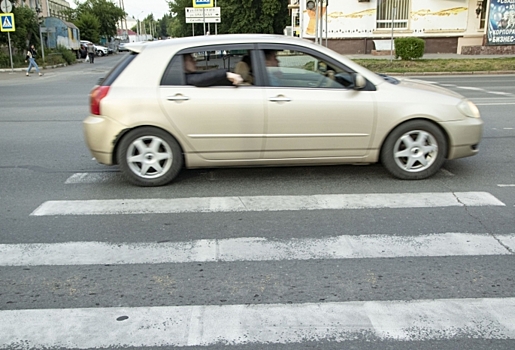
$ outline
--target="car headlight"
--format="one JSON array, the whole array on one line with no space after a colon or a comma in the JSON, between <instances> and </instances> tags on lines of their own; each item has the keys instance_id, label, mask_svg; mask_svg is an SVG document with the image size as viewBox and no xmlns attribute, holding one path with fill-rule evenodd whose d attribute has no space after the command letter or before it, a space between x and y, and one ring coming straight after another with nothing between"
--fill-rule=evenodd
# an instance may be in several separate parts
<instances>
[{"instance_id":1,"label":"car headlight","mask_svg":"<svg viewBox=\"0 0 515 350\"><path fill-rule=\"evenodd\" d=\"M476 105L472 102L468 100L465 99L460 102L457 106L461 113L468 117L475 118L480 118L480 114L479 110Z\"/></svg>"}]
</instances>

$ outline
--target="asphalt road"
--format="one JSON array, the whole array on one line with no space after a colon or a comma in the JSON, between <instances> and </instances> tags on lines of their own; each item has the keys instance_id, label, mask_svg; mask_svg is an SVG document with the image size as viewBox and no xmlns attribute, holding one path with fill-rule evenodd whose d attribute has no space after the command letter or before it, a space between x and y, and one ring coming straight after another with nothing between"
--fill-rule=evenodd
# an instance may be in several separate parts
<instances>
[{"instance_id":1,"label":"asphalt road","mask_svg":"<svg viewBox=\"0 0 515 350\"><path fill-rule=\"evenodd\" d=\"M113 263L101 257L100 263L27 263L16 266L0 263L0 318L20 320L49 317L45 326L29 323L27 329L49 326L47 333L32 343L10 330L12 337L0 334L0 347L13 348L178 348L186 344L193 348L226 349L515 349L515 338L479 311L461 305L457 315L475 320L465 326L451 323L448 314L424 331L425 323L411 339L380 334L381 322L348 323L353 331L333 337L342 319L326 325L332 317L319 311L328 305L333 309L356 307L349 315L358 320L371 302L379 309L388 303L392 314L405 315L392 301L405 303L434 302L435 315L464 301L494 300L509 306L501 319L512 320L515 291L514 245L510 240L515 231L515 183L513 150L515 146L515 75L419 77L462 93L478 105L486 125L478 156L446 162L443 170L428 180L410 182L393 179L380 165L352 166L184 170L173 184L158 188L138 188L123 182L116 167L105 167L93 161L84 143L81 123L88 113L88 91L122 56L97 57L94 64L82 64L45 71L44 77L25 77L23 73L0 73L0 200L0 250L4 256L19 246L35 255L42 246L59 247L58 243L133 244L129 249L139 252L140 244L173 245L185 250L188 243L238 244L251 238L251 244L286 242L291 246L312 238L331 243L338 237L393 237L403 242L435 234L462 233L494 239L505 253L482 253L481 246L471 254L446 253L411 256L401 254L385 257L364 254L355 258L304 258L292 250L279 259L271 258L274 246L266 248L259 259L204 259L192 253L183 263L161 262L155 249L156 263L137 263L124 256L126 263ZM33 215L37 208L49 201L127 200L227 197L410 194L416 198L435 193L477 193L486 193L503 205L431 205L333 210L303 210L77 215ZM87 327L86 317L76 313L71 319L62 318L61 312L123 310L132 320L142 307L155 318L158 308L191 316L188 341L150 342L160 327L139 325L149 342L132 342L126 330L127 341L117 339L115 329L109 342L58 342L52 327L87 335L91 338L102 338ZM210 338L208 313L215 306L221 327L230 328L231 319L243 320L247 311L255 315L238 323L243 330L247 324L249 340L223 337L220 329ZM262 335L277 325L257 322L267 315L274 315L284 327L280 335ZM315 304L314 322L296 313ZM325 327L332 330L315 334L308 331ZM204 316L193 316L200 305ZM77 323L78 332L68 323ZM409 316L419 309L405 311ZM39 310L44 316L29 313Z\"/></svg>"}]
</instances>

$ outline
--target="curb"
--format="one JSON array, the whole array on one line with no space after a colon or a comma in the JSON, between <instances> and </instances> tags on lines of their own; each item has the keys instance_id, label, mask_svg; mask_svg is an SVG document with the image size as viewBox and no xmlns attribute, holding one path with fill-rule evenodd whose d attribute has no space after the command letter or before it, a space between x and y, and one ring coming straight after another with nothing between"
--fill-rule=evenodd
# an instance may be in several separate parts
<instances>
[{"instance_id":1,"label":"curb","mask_svg":"<svg viewBox=\"0 0 515 350\"><path fill-rule=\"evenodd\" d=\"M402 73L394 72L381 72L384 74L392 76L400 76L421 75L435 76L444 75L492 75L511 74L515 74L515 71L464 71L462 72L406 72Z\"/></svg>"},{"instance_id":2,"label":"curb","mask_svg":"<svg viewBox=\"0 0 515 350\"><path fill-rule=\"evenodd\" d=\"M26 66L25 68L21 68L7 69L4 68L0 69L0 73L20 72L24 72L27 70ZM58 65L52 65L42 66L41 65L40 70L50 69L53 69L61 67L65 67L68 65L66 64L56 64Z\"/></svg>"}]
</instances>

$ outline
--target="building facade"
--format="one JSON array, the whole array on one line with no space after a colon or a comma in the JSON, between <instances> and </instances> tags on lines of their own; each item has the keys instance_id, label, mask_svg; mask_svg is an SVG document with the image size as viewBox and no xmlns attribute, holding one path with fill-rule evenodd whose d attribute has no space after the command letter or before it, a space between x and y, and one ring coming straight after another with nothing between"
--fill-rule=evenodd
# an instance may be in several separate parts
<instances>
[{"instance_id":1,"label":"building facade","mask_svg":"<svg viewBox=\"0 0 515 350\"><path fill-rule=\"evenodd\" d=\"M299 36L321 42L344 54L372 53L381 42L391 41L391 37L419 37L426 41L426 53L480 53L486 50L514 53L513 48L515 44L515 0L306 0L290 0L293 34ZM471 52L470 47L483 47L476 52Z\"/></svg>"},{"instance_id":2,"label":"building facade","mask_svg":"<svg viewBox=\"0 0 515 350\"><path fill-rule=\"evenodd\" d=\"M69 2L65 0L16 0L15 3L18 6L27 6L38 12L40 17L54 17L63 19L66 18L62 15L62 11L70 8Z\"/></svg>"}]
</instances>

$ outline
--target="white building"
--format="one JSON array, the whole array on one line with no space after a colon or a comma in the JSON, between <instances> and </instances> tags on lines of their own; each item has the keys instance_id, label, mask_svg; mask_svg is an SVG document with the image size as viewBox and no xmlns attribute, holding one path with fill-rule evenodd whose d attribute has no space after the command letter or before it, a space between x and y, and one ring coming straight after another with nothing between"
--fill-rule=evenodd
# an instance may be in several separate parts
<instances>
[{"instance_id":1,"label":"white building","mask_svg":"<svg viewBox=\"0 0 515 350\"><path fill-rule=\"evenodd\" d=\"M484 47L482 51L489 50L485 45L490 45L490 50L515 53L513 46L515 42L515 0L289 0L295 35L325 43L327 39L328 46L343 54L364 53L371 53L375 48L374 40L377 44L382 40L390 40L392 36L397 37L420 37L426 41L426 53L470 53L470 47ZM505 47L494 49L493 47L501 44ZM507 23L502 23L503 17ZM510 19L513 24L509 24Z\"/></svg>"},{"instance_id":2,"label":"white building","mask_svg":"<svg viewBox=\"0 0 515 350\"><path fill-rule=\"evenodd\" d=\"M61 13L63 10L71 8L69 2L65 0L16 0L14 4L19 5L27 6L33 9L40 14L41 17L55 17L59 18L64 19L64 17Z\"/></svg>"}]
</instances>

